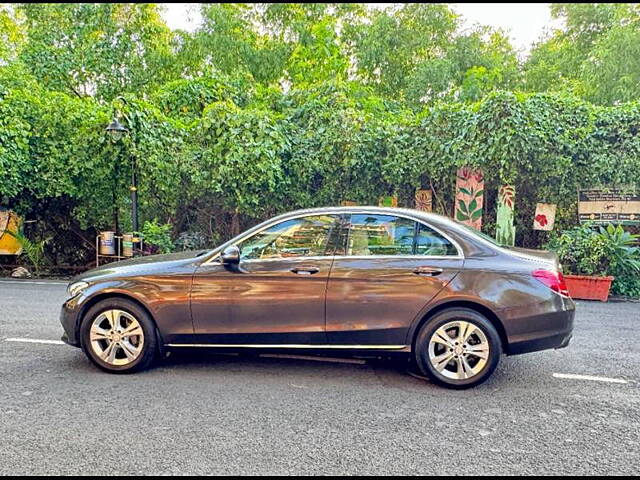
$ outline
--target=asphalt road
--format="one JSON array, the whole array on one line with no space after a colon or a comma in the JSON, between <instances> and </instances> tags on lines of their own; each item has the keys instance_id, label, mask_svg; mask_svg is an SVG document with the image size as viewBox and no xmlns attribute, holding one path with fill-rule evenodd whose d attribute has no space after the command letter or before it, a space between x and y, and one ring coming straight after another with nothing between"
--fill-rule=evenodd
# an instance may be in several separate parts
<instances>
[{"instance_id":1,"label":"asphalt road","mask_svg":"<svg viewBox=\"0 0 640 480\"><path fill-rule=\"evenodd\" d=\"M175 354L155 369L132 376L115 376L97 372L79 350L64 345L12 342L8 338L59 340L61 333L57 314L66 294L64 284L13 283L0 280L0 475L57 474L491 474L637 474L640 470L640 304L579 302L574 340L568 349L504 358L494 375L484 386L461 392L445 390L407 374L399 362L336 363L284 358L252 358L205 354ZM627 383L560 378L552 374L593 375Z\"/></svg>"}]
</instances>

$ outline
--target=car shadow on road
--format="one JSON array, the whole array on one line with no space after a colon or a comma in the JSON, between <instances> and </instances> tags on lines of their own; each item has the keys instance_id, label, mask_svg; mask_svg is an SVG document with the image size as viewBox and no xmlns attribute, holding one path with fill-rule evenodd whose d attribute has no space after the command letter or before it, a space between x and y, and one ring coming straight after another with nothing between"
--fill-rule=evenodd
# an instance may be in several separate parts
<instances>
[{"instance_id":1,"label":"car shadow on road","mask_svg":"<svg viewBox=\"0 0 640 480\"><path fill-rule=\"evenodd\" d=\"M230 353L210 352L199 350L180 350L173 352L158 364L157 369L195 375L219 373L229 376L251 379L258 378L286 376L287 380L293 382L302 382L310 380L326 384L358 383L380 383L398 388L409 388L422 387L439 388L424 377L406 354L398 354L381 357L363 357L283 353L279 352L250 352ZM502 369L498 369L485 385L501 384Z\"/></svg>"},{"instance_id":2,"label":"car shadow on road","mask_svg":"<svg viewBox=\"0 0 640 480\"><path fill-rule=\"evenodd\" d=\"M361 385L366 386L380 385L409 391L426 390L440 391L441 387L432 383L419 373L406 354L396 354L385 357L362 357L274 352L250 352L230 353L201 349L180 349L172 352L148 370L132 375L108 375L110 382L121 383L142 375L148 380L164 382L180 381L201 382L226 382L237 384L264 382L272 384L305 385L332 387ZM519 383L531 366L503 356L499 367L486 383L474 389L500 388L507 384ZM95 368L79 351L71 363L66 364L75 374L106 375Z\"/></svg>"}]
</instances>

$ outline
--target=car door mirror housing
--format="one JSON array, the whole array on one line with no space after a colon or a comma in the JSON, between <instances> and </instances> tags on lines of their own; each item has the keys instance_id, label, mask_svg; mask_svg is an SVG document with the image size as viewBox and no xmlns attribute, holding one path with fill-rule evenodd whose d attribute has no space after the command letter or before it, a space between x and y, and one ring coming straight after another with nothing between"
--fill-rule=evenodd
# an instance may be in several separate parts
<instances>
[{"instance_id":1,"label":"car door mirror housing","mask_svg":"<svg viewBox=\"0 0 640 480\"><path fill-rule=\"evenodd\" d=\"M240 263L240 250L237 245L233 245L226 248L223 252L221 256L222 263L226 265L234 265Z\"/></svg>"}]
</instances>

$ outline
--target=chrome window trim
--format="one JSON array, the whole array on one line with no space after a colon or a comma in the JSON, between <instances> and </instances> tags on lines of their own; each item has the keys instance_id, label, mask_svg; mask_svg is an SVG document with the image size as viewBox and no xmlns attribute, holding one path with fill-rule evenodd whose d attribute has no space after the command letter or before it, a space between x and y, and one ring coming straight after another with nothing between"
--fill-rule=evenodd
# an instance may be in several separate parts
<instances>
[{"instance_id":1,"label":"chrome window trim","mask_svg":"<svg viewBox=\"0 0 640 480\"><path fill-rule=\"evenodd\" d=\"M338 259L390 259L399 260L403 259L416 260L432 259L437 260L461 260L465 257L461 255L434 255L430 256L424 255L357 255L353 256L345 255L340 255L335 257Z\"/></svg>"},{"instance_id":2,"label":"chrome window trim","mask_svg":"<svg viewBox=\"0 0 640 480\"><path fill-rule=\"evenodd\" d=\"M360 256L337 255L309 257L296 257L265 259L257 259L243 260L243 262L255 260L265 261L272 260L294 259L299 260L303 259L324 258L384 258L405 258L436 259L465 260L463 250L457 241L431 224L418 217L409 215L404 212L393 212L386 210L376 210L375 208L367 209L364 208L360 209L348 209L333 211L328 210L325 214L321 211L315 212L300 212L294 215L279 219L275 218L260 229L253 231L249 230L249 232L241 236L235 237L219 247L219 251L201 265L208 265L213 263L220 255L224 248L228 246L240 243L249 238L279 223L300 218L326 215L339 217L340 215L371 214L393 216L404 218L423 224L436 232L452 243L458 252L458 255L437 256L405 255L382 255Z\"/></svg>"},{"instance_id":3,"label":"chrome window trim","mask_svg":"<svg viewBox=\"0 0 640 480\"><path fill-rule=\"evenodd\" d=\"M314 260L325 260L329 259L330 260L337 256L333 255L327 255L325 256L307 256L285 257L278 257L259 259L251 259L241 260L241 263L271 262L272 261L283 261Z\"/></svg>"},{"instance_id":4,"label":"chrome window trim","mask_svg":"<svg viewBox=\"0 0 640 480\"><path fill-rule=\"evenodd\" d=\"M165 344L165 346L170 347L208 348L256 348L267 349L272 348L277 349L281 348L294 349L314 349L318 350L325 349L348 349L365 350L369 349L376 350L401 350L408 347L405 345L329 345L307 344Z\"/></svg>"},{"instance_id":5,"label":"chrome window trim","mask_svg":"<svg viewBox=\"0 0 640 480\"><path fill-rule=\"evenodd\" d=\"M426 259L435 260L461 260L465 258L462 256L456 256L452 255L444 256L401 255L360 255L356 256L342 255L334 255L332 256L312 256L306 257L302 256L296 257L272 258L258 259L252 259L242 260L241 263L271 262L276 261L291 260L300 261L327 260L333 259L338 260L357 260L376 259L399 260L422 260ZM217 254L212 260L219 257Z\"/></svg>"}]
</instances>

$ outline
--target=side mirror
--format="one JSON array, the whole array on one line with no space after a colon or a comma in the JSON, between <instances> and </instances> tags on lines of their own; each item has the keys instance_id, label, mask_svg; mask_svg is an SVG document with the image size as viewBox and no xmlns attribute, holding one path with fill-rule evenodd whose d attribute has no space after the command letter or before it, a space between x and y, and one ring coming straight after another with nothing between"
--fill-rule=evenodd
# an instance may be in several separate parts
<instances>
[{"instance_id":1,"label":"side mirror","mask_svg":"<svg viewBox=\"0 0 640 480\"><path fill-rule=\"evenodd\" d=\"M234 265L240 263L240 250L235 244L226 248L223 252L221 256L222 263L226 265Z\"/></svg>"}]
</instances>

